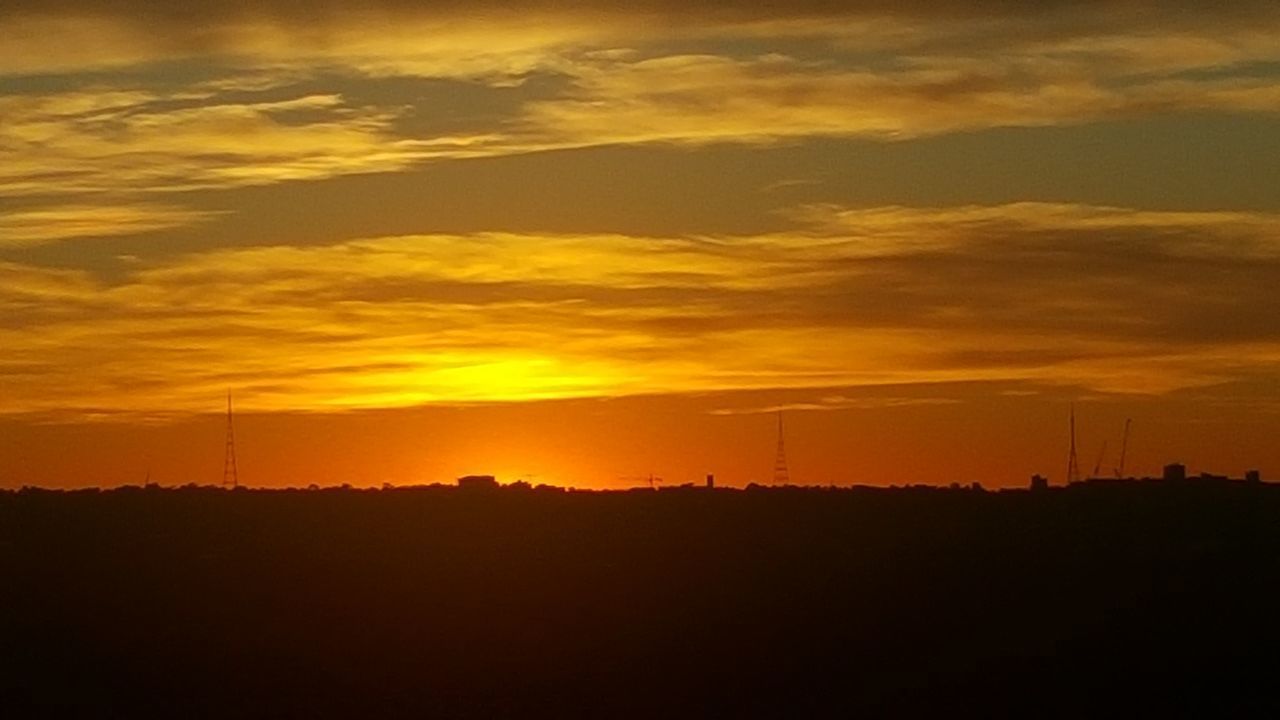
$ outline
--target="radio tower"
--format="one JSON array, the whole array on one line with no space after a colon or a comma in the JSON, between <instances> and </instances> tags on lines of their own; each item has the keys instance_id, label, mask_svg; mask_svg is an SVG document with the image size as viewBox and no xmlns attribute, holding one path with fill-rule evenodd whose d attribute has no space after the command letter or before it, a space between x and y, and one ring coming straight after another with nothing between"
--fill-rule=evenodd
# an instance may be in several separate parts
<instances>
[{"instance_id":1,"label":"radio tower","mask_svg":"<svg viewBox=\"0 0 1280 720\"><path fill-rule=\"evenodd\" d=\"M232 411L231 395L228 391L227 400L227 415L225 448L223 486L234 489L238 487L238 475L235 451L233 417Z\"/></svg>"},{"instance_id":2,"label":"radio tower","mask_svg":"<svg viewBox=\"0 0 1280 720\"><path fill-rule=\"evenodd\" d=\"M783 423L781 410L777 415L777 446L774 471L773 482L774 486L780 486L789 485L789 475L786 458L784 444Z\"/></svg>"},{"instance_id":3,"label":"radio tower","mask_svg":"<svg viewBox=\"0 0 1280 720\"><path fill-rule=\"evenodd\" d=\"M1080 482L1080 474L1077 457L1075 424L1074 405L1072 405L1070 416L1070 448L1067 475L1067 480L1068 484L1072 484Z\"/></svg>"}]
</instances>

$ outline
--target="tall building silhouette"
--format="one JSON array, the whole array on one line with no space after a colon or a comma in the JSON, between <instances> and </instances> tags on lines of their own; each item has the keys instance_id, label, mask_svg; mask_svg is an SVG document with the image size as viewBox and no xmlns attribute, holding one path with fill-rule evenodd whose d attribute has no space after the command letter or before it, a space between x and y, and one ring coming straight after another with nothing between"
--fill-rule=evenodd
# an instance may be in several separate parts
<instances>
[{"instance_id":1,"label":"tall building silhouette","mask_svg":"<svg viewBox=\"0 0 1280 720\"><path fill-rule=\"evenodd\" d=\"M222 485L233 489L238 487L238 471L235 452L234 432L231 395L228 391L227 400L227 409L226 432L224 463L224 472Z\"/></svg>"},{"instance_id":2,"label":"tall building silhouette","mask_svg":"<svg viewBox=\"0 0 1280 720\"><path fill-rule=\"evenodd\" d=\"M789 474L785 452L782 412L780 410L777 415L777 444L773 480L775 486L789 485Z\"/></svg>"}]
</instances>

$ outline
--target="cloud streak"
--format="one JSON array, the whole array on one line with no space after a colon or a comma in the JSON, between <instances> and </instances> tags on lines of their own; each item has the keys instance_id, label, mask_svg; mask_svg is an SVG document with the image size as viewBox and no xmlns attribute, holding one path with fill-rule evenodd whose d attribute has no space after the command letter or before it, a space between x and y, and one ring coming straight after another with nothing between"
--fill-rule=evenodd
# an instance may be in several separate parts
<instances>
[{"instance_id":1,"label":"cloud streak","mask_svg":"<svg viewBox=\"0 0 1280 720\"><path fill-rule=\"evenodd\" d=\"M181 227L209 220L220 213L194 210L178 206L152 203L123 204L106 205L60 205L49 207L37 207L9 211L0 216L0 248L17 248L44 244L72 238L86 238L131 235Z\"/></svg>"},{"instance_id":2,"label":"cloud streak","mask_svg":"<svg viewBox=\"0 0 1280 720\"><path fill-rule=\"evenodd\" d=\"M841 395L821 396L814 401L789 403L758 407L734 408L722 408L709 411L714 415L751 415L801 411L870 410L880 410L907 407L960 404L961 400L945 397L904 397L882 396L849 397Z\"/></svg>"},{"instance_id":3,"label":"cloud streak","mask_svg":"<svg viewBox=\"0 0 1280 720\"><path fill-rule=\"evenodd\" d=\"M436 154L445 155L469 144L467 138L437 138L426 142L396 138L388 129L397 115L393 109L348 106L337 96L306 96L285 101L184 103L182 97L156 97L144 91L83 91L49 96L0 98L0 111L7 120L0 128L0 144L5 162L0 167L0 194L12 196L119 192L162 193L203 188L223 188L297 180L312 180L345 174L397 170L420 158Z\"/></svg>"},{"instance_id":4,"label":"cloud streak","mask_svg":"<svg viewBox=\"0 0 1280 720\"><path fill-rule=\"evenodd\" d=\"M135 414L198 412L228 387L236 387L247 409L321 411L356 408L745 389L830 387L967 380L1017 380L1077 385L1101 391L1161 393L1271 373L1280 357L1280 324L1262 311L1280 277L1280 219L1266 214L1136 212L1115 208L1027 204L931 209L808 208L806 229L769 236L701 238L484 234L373 238L327 246L229 249L140 264L111 284L83 272L46 270L18 264L3 265L0 383L5 387L6 413L40 413L73 408L87 416L110 406Z\"/></svg>"},{"instance_id":5,"label":"cloud streak","mask_svg":"<svg viewBox=\"0 0 1280 720\"><path fill-rule=\"evenodd\" d=\"M534 3L501 11L454 3L380 3L299 11L294 4L200 3L178 11L142 2L6 5L6 23L17 30L0 39L0 91L9 84L23 91L0 94L0 196L64 196L126 189L146 194L319 180L350 174L399 172L420 163L610 145L749 143L769 146L818 136L903 140L999 127L1039 127L1188 113L1280 114L1280 14L1271 3L1244 3L1225 10L1183 5L1180 12L1141 12L1144 3L1096 2L1084 13L1072 2L1030 12L1019 3L957 2L936 5L820 2L782 6L730 3L674 22L678 7L664 1L631 5ZM417 94L412 89L373 100L354 96L361 84L391 78L455 83L452 91L486 99L523 85L529 92L500 111ZM182 83L194 60L214 76ZM635 30L637 14L656 19Z\"/></svg>"},{"instance_id":6,"label":"cloud streak","mask_svg":"<svg viewBox=\"0 0 1280 720\"><path fill-rule=\"evenodd\" d=\"M613 0L566 3L542 0L496 3L379 1L358 3L228 2L201 1L171 7L148 0L37 2L22 0L0 8L0 20L17 30L0 41L0 72L28 73L126 65L167 59L214 55L232 56L272 65L338 63L384 71L486 75L527 72L551 64L566 52L584 49L599 50L721 38L811 38L831 40L851 49L977 57L1008 54L1030 46L1052 47L1060 58L1102 49L1131 55L1163 35L1157 54L1166 58L1190 58L1221 65L1224 56L1273 36L1280 16L1273 2L1245 0L1218 7L1194 2L1165 3L1125 0L1035 3L952 0L947 2L809 1L782 3L731 1L699 6L660 0L623 3ZM69 40L51 48L50 36Z\"/></svg>"}]
</instances>

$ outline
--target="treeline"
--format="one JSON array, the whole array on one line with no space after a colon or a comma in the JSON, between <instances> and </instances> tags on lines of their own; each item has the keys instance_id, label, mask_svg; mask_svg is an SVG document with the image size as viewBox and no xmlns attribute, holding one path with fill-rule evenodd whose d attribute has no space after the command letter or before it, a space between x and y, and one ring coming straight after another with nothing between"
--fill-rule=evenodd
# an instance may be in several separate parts
<instances>
[{"instance_id":1,"label":"treeline","mask_svg":"<svg viewBox=\"0 0 1280 720\"><path fill-rule=\"evenodd\" d=\"M931 489L757 488L745 491L693 488L590 493L528 487L470 490L447 487L227 491L211 487L56 492L28 489L0 494L0 691L7 717L370 717L621 716L776 717L925 714L934 716L1267 715L1277 710L1271 657L1280 638L1275 602L1280 585L1280 492L1272 485L1132 483L1084 485L1038 492Z\"/></svg>"}]
</instances>

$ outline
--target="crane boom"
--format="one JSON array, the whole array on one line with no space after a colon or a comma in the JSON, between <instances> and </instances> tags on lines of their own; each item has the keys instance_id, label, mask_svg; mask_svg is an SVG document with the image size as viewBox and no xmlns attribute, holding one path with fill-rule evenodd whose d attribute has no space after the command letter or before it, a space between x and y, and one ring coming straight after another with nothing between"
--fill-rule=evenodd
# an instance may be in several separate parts
<instances>
[{"instance_id":1,"label":"crane boom","mask_svg":"<svg viewBox=\"0 0 1280 720\"><path fill-rule=\"evenodd\" d=\"M1127 447L1129 439L1132 418L1127 418L1125 423L1123 435L1122 444L1118 465L1115 471L1117 478L1123 478L1124 474L1127 451Z\"/></svg>"},{"instance_id":2,"label":"crane boom","mask_svg":"<svg viewBox=\"0 0 1280 720\"><path fill-rule=\"evenodd\" d=\"M1091 477L1099 477L1100 469L1104 459L1107 447L1107 441L1104 440L1092 473Z\"/></svg>"}]
</instances>

